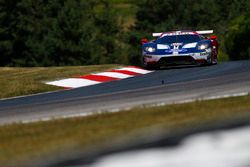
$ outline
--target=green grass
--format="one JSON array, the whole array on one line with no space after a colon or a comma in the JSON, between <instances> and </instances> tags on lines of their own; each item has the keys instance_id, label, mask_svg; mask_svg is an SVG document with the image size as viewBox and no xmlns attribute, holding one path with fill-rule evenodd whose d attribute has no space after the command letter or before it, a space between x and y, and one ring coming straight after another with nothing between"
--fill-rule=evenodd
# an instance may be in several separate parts
<instances>
[{"instance_id":1,"label":"green grass","mask_svg":"<svg viewBox=\"0 0 250 167\"><path fill-rule=\"evenodd\" d=\"M0 98L4 98L16 96L26 95L50 91L60 90L61 88L44 84L45 81L52 81L58 79L84 75L84 74L88 74L94 72L102 71L113 68L118 67L118 65L93 65L91 66L86 66L64 67L46 67L22 68L0 67Z\"/></svg>"},{"instance_id":2,"label":"green grass","mask_svg":"<svg viewBox=\"0 0 250 167\"><path fill-rule=\"evenodd\" d=\"M58 120L26 124L17 124L0 126L0 166L5 166L10 162L18 164L27 160L39 158L57 154L74 148L83 149L90 146L108 141L112 143L111 139L120 136L125 136L132 132L157 126L161 126L169 131L173 131L184 128L194 128L205 123L212 123L241 115L241 114L250 113L250 96L244 96L242 97L238 97L215 100L196 102L184 104L171 105L149 108L137 108L127 111L116 113L108 113L79 118Z\"/></svg>"}]
</instances>

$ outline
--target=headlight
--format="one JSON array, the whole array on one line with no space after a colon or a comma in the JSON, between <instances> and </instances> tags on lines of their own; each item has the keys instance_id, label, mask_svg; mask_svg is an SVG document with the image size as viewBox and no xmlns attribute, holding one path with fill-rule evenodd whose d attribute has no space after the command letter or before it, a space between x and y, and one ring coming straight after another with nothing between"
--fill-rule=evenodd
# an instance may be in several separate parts
<instances>
[{"instance_id":1,"label":"headlight","mask_svg":"<svg viewBox=\"0 0 250 167\"><path fill-rule=\"evenodd\" d=\"M207 44L202 44L198 46L198 50L203 50L208 48L210 46Z\"/></svg>"},{"instance_id":2,"label":"headlight","mask_svg":"<svg viewBox=\"0 0 250 167\"><path fill-rule=\"evenodd\" d=\"M154 52L155 50L155 48L151 47L147 47L144 49L148 52Z\"/></svg>"}]
</instances>

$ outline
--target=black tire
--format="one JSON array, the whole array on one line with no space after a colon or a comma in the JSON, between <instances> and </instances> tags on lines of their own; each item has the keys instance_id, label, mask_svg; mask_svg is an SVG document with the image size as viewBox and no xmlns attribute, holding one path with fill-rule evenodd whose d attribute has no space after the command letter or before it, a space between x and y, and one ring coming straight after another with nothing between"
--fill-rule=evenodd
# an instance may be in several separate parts
<instances>
[{"instance_id":1,"label":"black tire","mask_svg":"<svg viewBox=\"0 0 250 167\"><path fill-rule=\"evenodd\" d=\"M145 64L143 57L142 60L142 67L147 70L156 70L161 68L157 65L145 65L146 63Z\"/></svg>"}]
</instances>

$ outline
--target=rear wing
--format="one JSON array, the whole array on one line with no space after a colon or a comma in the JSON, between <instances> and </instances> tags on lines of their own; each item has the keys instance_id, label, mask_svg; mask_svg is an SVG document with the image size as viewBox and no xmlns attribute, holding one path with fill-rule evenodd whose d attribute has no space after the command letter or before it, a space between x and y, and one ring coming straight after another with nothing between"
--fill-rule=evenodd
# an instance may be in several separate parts
<instances>
[{"instance_id":1,"label":"rear wing","mask_svg":"<svg viewBox=\"0 0 250 167\"><path fill-rule=\"evenodd\" d=\"M163 32L161 33L152 33L153 38L154 37L158 37L162 35L160 34L163 34Z\"/></svg>"},{"instance_id":2,"label":"rear wing","mask_svg":"<svg viewBox=\"0 0 250 167\"><path fill-rule=\"evenodd\" d=\"M201 31L195 31L191 32L193 31L188 32L184 31L178 31L168 32L171 34L179 34L184 33L182 34L191 33L197 33L201 35L213 34L213 30L203 30ZM164 33L166 32L161 32L159 33L152 33L152 36L155 37L159 37Z\"/></svg>"},{"instance_id":3,"label":"rear wing","mask_svg":"<svg viewBox=\"0 0 250 167\"><path fill-rule=\"evenodd\" d=\"M212 30L204 30L200 31L197 31L195 32L202 35L213 34L214 31Z\"/></svg>"}]
</instances>

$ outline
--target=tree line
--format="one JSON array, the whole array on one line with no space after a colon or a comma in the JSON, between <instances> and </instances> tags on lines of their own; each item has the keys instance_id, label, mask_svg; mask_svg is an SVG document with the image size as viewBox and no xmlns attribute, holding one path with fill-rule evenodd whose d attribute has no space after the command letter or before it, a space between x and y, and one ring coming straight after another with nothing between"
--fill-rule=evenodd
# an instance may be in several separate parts
<instances>
[{"instance_id":1,"label":"tree line","mask_svg":"<svg viewBox=\"0 0 250 167\"><path fill-rule=\"evenodd\" d=\"M139 8L136 15L137 21L135 25L130 32L130 36L128 41L131 45L130 50L131 54L130 59L133 63L140 63L140 52L135 52L140 50L140 46L135 44L140 39L149 35L153 32L160 32L168 30L196 30L213 29L218 37L220 44L220 50L219 57L224 54L228 55L230 60L250 59L250 40L248 39L250 35L250 0L199 0L201 1L193 0L153 0L145 0L136 2Z\"/></svg>"},{"instance_id":2,"label":"tree line","mask_svg":"<svg viewBox=\"0 0 250 167\"><path fill-rule=\"evenodd\" d=\"M214 29L219 38L221 44L222 52L228 54L231 60L250 59L250 44L248 39L250 32L250 2L247 0L203 0L199 1L193 0L144 0L133 2L137 6L136 23L127 30L124 30L118 19L119 11L113 10L113 7L109 0L13 0L0 0L0 66L50 66L73 65L105 64L108 63L131 64L139 64L141 50L139 40L144 37L150 37L152 32L185 29Z\"/></svg>"},{"instance_id":3,"label":"tree line","mask_svg":"<svg viewBox=\"0 0 250 167\"><path fill-rule=\"evenodd\" d=\"M118 57L114 56L120 51L117 42L113 39L117 38L120 33L120 28L108 2L103 0L88 1L70 0L1 0L0 17L0 66L48 66L71 65L83 65L92 64L113 63L117 62Z\"/></svg>"}]
</instances>

